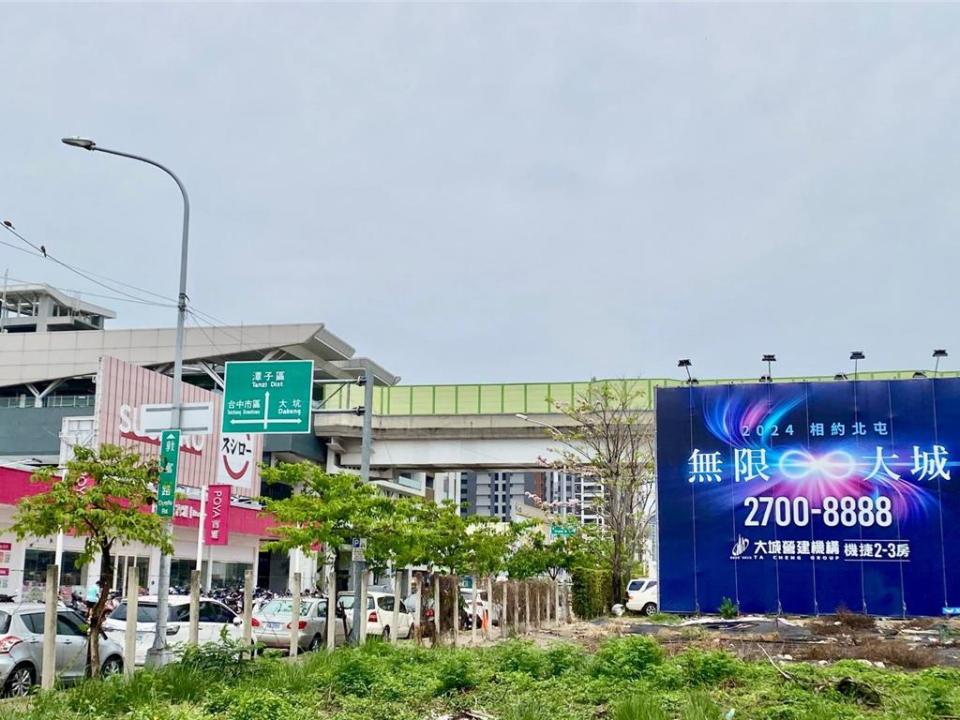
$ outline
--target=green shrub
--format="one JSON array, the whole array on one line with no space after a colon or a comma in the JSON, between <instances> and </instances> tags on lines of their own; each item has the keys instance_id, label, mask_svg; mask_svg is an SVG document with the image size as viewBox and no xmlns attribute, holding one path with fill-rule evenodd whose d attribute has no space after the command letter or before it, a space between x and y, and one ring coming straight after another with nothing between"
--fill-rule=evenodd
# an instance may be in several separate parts
<instances>
[{"instance_id":1,"label":"green shrub","mask_svg":"<svg viewBox=\"0 0 960 720\"><path fill-rule=\"evenodd\" d=\"M174 705L153 704L138 706L126 716L130 720L202 720L205 716L200 708L190 705Z\"/></svg>"},{"instance_id":2,"label":"green shrub","mask_svg":"<svg viewBox=\"0 0 960 720\"><path fill-rule=\"evenodd\" d=\"M527 702L519 702L509 706L503 716L503 720L553 720L553 716L542 707L540 705Z\"/></svg>"},{"instance_id":3,"label":"green shrub","mask_svg":"<svg viewBox=\"0 0 960 720\"><path fill-rule=\"evenodd\" d=\"M548 647L545 653L545 659L549 675L557 676L573 670L579 670L586 665L587 655L581 646L571 643L554 643Z\"/></svg>"},{"instance_id":4,"label":"green shrub","mask_svg":"<svg viewBox=\"0 0 960 720\"><path fill-rule=\"evenodd\" d=\"M223 717L227 720L292 720L297 714L293 705L285 696L276 693L272 690L255 686L234 689L225 700L225 706L223 710Z\"/></svg>"},{"instance_id":5,"label":"green shrub","mask_svg":"<svg viewBox=\"0 0 960 720\"><path fill-rule=\"evenodd\" d=\"M333 685L335 689L345 694L359 696L366 696L378 679L378 669L379 663L371 656L360 651L352 650L339 655L339 660L334 669Z\"/></svg>"},{"instance_id":6,"label":"green shrub","mask_svg":"<svg viewBox=\"0 0 960 720\"><path fill-rule=\"evenodd\" d=\"M588 619L606 615L615 601L612 597L612 577L609 571L590 568L575 568L572 573L572 601L574 613L581 618Z\"/></svg>"},{"instance_id":7,"label":"green shrub","mask_svg":"<svg viewBox=\"0 0 960 720\"><path fill-rule=\"evenodd\" d=\"M454 692L462 692L474 688L477 684L477 674L474 661L469 652L448 652L439 662L437 669L438 684L436 690L437 696Z\"/></svg>"},{"instance_id":8,"label":"green shrub","mask_svg":"<svg viewBox=\"0 0 960 720\"><path fill-rule=\"evenodd\" d=\"M645 675L645 679L654 687L661 690L670 691L679 690L687 686L687 679L682 669L677 665L673 663L663 663L663 664L652 666Z\"/></svg>"},{"instance_id":9,"label":"green shrub","mask_svg":"<svg viewBox=\"0 0 960 720\"><path fill-rule=\"evenodd\" d=\"M719 606L718 611L722 618L727 619L733 619L739 615L739 606L732 601L729 597L723 597Z\"/></svg>"},{"instance_id":10,"label":"green shrub","mask_svg":"<svg viewBox=\"0 0 960 720\"><path fill-rule=\"evenodd\" d=\"M493 650L497 669L506 672L520 672L533 677L543 677L547 675L547 659L544 653L535 647L532 642L519 640L510 640L499 645Z\"/></svg>"},{"instance_id":11,"label":"green shrub","mask_svg":"<svg viewBox=\"0 0 960 720\"><path fill-rule=\"evenodd\" d=\"M677 660L686 680L689 685L715 685L735 676L742 667L742 663L735 657L725 652L719 651L702 651L691 649L681 654Z\"/></svg>"},{"instance_id":12,"label":"green shrub","mask_svg":"<svg viewBox=\"0 0 960 720\"><path fill-rule=\"evenodd\" d=\"M252 648L241 639L235 639L228 636L225 626L221 631L219 640L194 646L189 644L176 647L175 652L179 656L181 665L199 670L209 675L220 678L240 675L251 668L250 656Z\"/></svg>"},{"instance_id":13,"label":"green shrub","mask_svg":"<svg viewBox=\"0 0 960 720\"><path fill-rule=\"evenodd\" d=\"M636 694L616 703L611 707L610 720L668 720L668 716L655 697L648 695L642 695Z\"/></svg>"},{"instance_id":14,"label":"green shrub","mask_svg":"<svg viewBox=\"0 0 960 720\"><path fill-rule=\"evenodd\" d=\"M691 694L681 709L680 720L720 720L722 716L720 708L712 701L708 695L700 692L696 692Z\"/></svg>"},{"instance_id":15,"label":"green shrub","mask_svg":"<svg viewBox=\"0 0 960 720\"><path fill-rule=\"evenodd\" d=\"M595 675L617 678L638 678L644 675L649 669L662 663L664 658L664 653L657 640L646 636L630 636L606 640L598 650L594 658L593 670Z\"/></svg>"}]
</instances>

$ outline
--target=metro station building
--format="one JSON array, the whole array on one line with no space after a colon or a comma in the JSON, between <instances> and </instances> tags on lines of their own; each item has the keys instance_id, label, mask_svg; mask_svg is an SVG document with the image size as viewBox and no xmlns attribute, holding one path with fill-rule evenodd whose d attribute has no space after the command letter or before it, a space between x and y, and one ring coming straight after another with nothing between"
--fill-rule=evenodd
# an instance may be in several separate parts
<instances>
[{"instance_id":1,"label":"metro station building","mask_svg":"<svg viewBox=\"0 0 960 720\"><path fill-rule=\"evenodd\" d=\"M0 323L0 594L28 597L38 592L44 581L46 567L53 562L56 538L27 538L20 542L9 532L16 504L22 496L43 491L29 477L38 466L63 467L77 445L96 447L103 443L121 444L147 457L158 454L159 437L140 431L140 404L169 402L175 343L175 329L107 329L108 321L116 316L111 310L75 298L47 285L7 287ZM314 361L315 381L353 382L369 367L377 384L392 385L400 379L370 359L357 356L351 346L320 323L186 328L183 401L219 401L225 361L307 359ZM290 493L287 487L261 486L258 471L246 487L233 487L228 512L229 542L203 547L202 583L206 587L240 584L245 569L252 569L258 586L284 591L296 566L303 574L307 585L319 579L316 557L265 551L261 544L269 538L269 518L262 516L257 498ZM216 482L217 436L184 436L181 443L181 469L175 513L171 586L185 586L196 563L201 487ZM338 470L337 437L314 434L255 436L256 454L267 465L283 461L308 461ZM157 549L127 546L116 550L114 586L122 589L127 572L137 572L143 588L155 591L159 564ZM61 586L84 586L99 573L99 560L81 569L75 562L83 540L64 537ZM338 564L338 584L346 585L348 553ZM318 405L325 386L314 386Z\"/></svg>"}]
</instances>

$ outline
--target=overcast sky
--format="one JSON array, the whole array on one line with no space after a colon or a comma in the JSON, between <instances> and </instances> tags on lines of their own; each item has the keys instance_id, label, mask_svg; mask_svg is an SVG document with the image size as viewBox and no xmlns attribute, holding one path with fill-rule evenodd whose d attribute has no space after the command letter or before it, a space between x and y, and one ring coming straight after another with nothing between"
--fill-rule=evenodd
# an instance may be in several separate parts
<instances>
[{"instance_id":1,"label":"overcast sky","mask_svg":"<svg viewBox=\"0 0 960 720\"><path fill-rule=\"evenodd\" d=\"M778 374L834 373L849 366L849 350L864 349L867 369L928 367L934 346L952 350L947 367L960 366L957 314L960 207L960 6L832 6L781 7L536 5L204 6L3 6L0 28L0 216L65 261L165 294L176 294L181 201L171 180L146 165L63 147L60 137L77 134L167 163L185 180L193 203L189 290L195 306L230 323L319 322L408 382L535 381L614 376L677 376L676 358L690 357L700 377L759 376L762 352L778 353ZM103 293L94 285L45 261L0 245L0 267L16 278ZM113 326L171 326L174 310L87 297L119 311Z\"/></svg>"}]
</instances>

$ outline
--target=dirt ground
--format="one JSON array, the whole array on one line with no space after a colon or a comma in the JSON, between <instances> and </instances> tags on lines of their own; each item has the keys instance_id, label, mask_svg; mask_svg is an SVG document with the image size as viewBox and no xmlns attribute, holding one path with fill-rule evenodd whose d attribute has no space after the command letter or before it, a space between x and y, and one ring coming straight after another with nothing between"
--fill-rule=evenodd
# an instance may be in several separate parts
<instances>
[{"instance_id":1,"label":"dirt ground","mask_svg":"<svg viewBox=\"0 0 960 720\"><path fill-rule=\"evenodd\" d=\"M884 619L843 612L818 618L749 616L726 620L718 617L649 619L630 615L564 624L557 628L553 622L542 628L532 628L528 637L539 645L560 639L573 640L593 650L606 637L634 634L653 635L672 653L690 647L726 650L744 659L771 659L779 664L804 661L824 664L842 659L856 659L880 667L893 666L911 669L936 666L960 666L960 619L919 618L913 619ZM468 632L461 634L461 644L470 645ZM500 630L494 627L491 641L500 640Z\"/></svg>"}]
</instances>

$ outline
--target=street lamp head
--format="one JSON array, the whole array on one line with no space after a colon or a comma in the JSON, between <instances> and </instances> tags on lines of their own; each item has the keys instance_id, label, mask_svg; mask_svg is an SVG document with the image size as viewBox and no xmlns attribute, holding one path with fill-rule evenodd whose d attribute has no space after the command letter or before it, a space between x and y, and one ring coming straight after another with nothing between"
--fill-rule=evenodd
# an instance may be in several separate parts
<instances>
[{"instance_id":1,"label":"street lamp head","mask_svg":"<svg viewBox=\"0 0 960 720\"><path fill-rule=\"evenodd\" d=\"M528 421L529 417L525 414L521 413L515 413L515 417L523 421Z\"/></svg>"},{"instance_id":2,"label":"street lamp head","mask_svg":"<svg viewBox=\"0 0 960 720\"><path fill-rule=\"evenodd\" d=\"M690 367L692 363L689 359L680 359L678 362L678 367Z\"/></svg>"},{"instance_id":3,"label":"street lamp head","mask_svg":"<svg viewBox=\"0 0 960 720\"><path fill-rule=\"evenodd\" d=\"M865 359L865 354L861 351L852 351L850 355L850 360L861 360Z\"/></svg>"},{"instance_id":4,"label":"street lamp head","mask_svg":"<svg viewBox=\"0 0 960 720\"><path fill-rule=\"evenodd\" d=\"M62 138L62 142L67 145L91 151L95 149L96 144L93 140L84 138L74 137L72 138Z\"/></svg>"},{"instance_id":5,"label":"street lamp head","mask_svg":"<svg viewBox=\"0 0 960 720\"><path fill-rule=\"evenodd\" d=\"M946 357L949 355L945 349L935 349L933 352L933 357L936 358Z\"/></svg>"},{"instance_id":6,"label":"street lamp head","mask_svg":"<svg viewBox=\"0 0 960 720\"><path fill-rule=\"evenodd\" d=\"M774 354L763 354L762 358L762 362L775 362L776 358Z\"/></svg>"}]
</instances>

